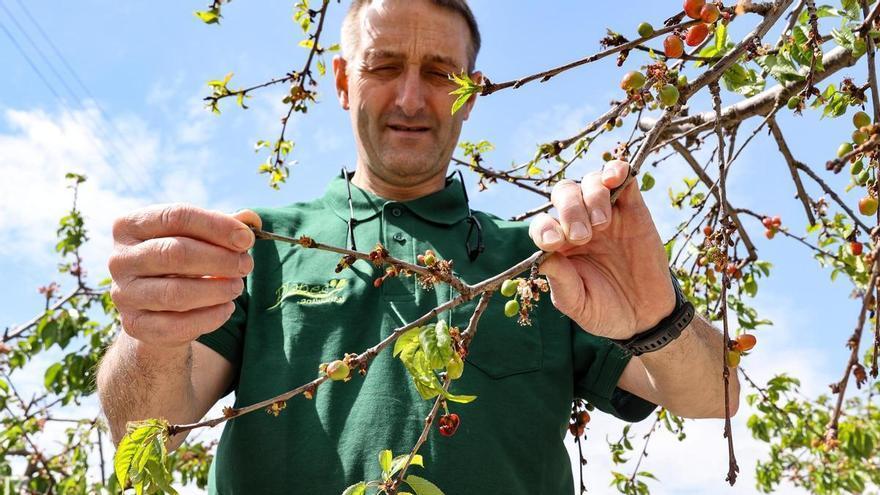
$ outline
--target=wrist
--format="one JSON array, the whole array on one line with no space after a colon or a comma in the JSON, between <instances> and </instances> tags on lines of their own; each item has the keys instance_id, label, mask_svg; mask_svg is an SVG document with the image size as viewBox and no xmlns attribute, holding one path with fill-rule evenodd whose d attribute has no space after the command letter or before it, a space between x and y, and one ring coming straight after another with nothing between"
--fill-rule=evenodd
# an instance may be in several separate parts
<instances>
[{"instance_id":1,"label":"wrist","mask_svg":"<svg viewBox=\"0 0 880 495\"><path fill-rule=\"evenodd\" d=\"M191 353L191 342L173 346L150 344L134 337L123 331L118 336L126 355L140 363L145 362L153 364L170 363L177 363L188 360Z\"/></svg>"}]
</instances>

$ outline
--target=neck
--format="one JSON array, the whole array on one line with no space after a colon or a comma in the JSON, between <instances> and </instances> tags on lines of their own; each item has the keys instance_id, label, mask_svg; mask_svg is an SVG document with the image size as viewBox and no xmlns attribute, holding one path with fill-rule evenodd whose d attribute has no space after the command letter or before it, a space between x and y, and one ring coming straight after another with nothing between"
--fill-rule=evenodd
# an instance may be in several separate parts
<instances>
[{"instance_id":1,"label":"neck","mask_svg":"<svg viewBox=\"0 0 880 495\"><path fill-rule=\"evenodd\" d=\"M445 169L430 177L415 184L396 184L370 173L367 169L359 163L352 178L351 183L382 198L397 201L407 201L426 196L441 190L445 187Z\"/></svg>"}]
</instances>

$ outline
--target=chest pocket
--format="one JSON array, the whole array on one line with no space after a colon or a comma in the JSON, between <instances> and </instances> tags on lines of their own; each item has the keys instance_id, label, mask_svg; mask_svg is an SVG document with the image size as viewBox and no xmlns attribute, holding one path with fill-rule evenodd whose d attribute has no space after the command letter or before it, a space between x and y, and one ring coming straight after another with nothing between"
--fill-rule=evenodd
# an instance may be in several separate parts
<instances>
[{"instance_id":1,"label":"chest pocket","mask_svg":"<svg viewBox=\"0 0 880 495\"><path fill-rule=\"evenodd\" d=\"M509 299L496 292L492 297L479 322L474 339L471 343L466 361L493 379L499 379L514 375L542 370L543 364L543 345L539 318L531 318L531 325L523 326L519 324L517 317L508 318L504 314L504 305ZM464 331L478 302L479 297L453 308L451 318L454 325ZM539 304L546 302L542 299Z\"/></svg>"}]
</instances>

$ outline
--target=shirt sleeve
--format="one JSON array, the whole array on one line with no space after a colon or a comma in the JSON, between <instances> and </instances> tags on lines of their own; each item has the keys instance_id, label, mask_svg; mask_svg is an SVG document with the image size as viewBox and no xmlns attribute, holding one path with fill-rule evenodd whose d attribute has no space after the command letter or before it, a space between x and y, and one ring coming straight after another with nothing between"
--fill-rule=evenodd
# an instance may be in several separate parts
<instances>
[{"instance_id":1,"label":"shirt sleeve","mask_svg":"<svg viewBox=\"0 0 880 495\"><path fill-rule=\"evenodd\" d=\"M620 376L632 356L608 339L589 334L572 321L574 372L574 396L586 400L600 410L628 422L637 422L643 420L655 410L657 405L629 392L617 387Z\"/></svg>"},{"instance_id":2,"label":"shirt sleeve","mask_svg":"<svg viewBox=\"0 0 880 495\"><path fill-rule=\"evenodd\" d=\"M233 365L235 371L232 383L224 393L224 397L237 388L238 378L240 373L244 342L244 334L246 329L248 300L247 283L242 294L234 300L235 309L227 321L219 328L211 332L199 336L196 340L210 348L222 356Z\"/></svg>"}]
</instances>

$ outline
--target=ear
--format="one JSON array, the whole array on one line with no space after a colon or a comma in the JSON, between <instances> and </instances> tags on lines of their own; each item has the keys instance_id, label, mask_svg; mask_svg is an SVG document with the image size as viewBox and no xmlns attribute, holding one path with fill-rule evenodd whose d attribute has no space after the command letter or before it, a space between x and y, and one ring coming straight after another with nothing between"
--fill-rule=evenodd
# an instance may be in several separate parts
<instances>
[{"instance_id":1,"label":"ear","mask_svg":"<svg viewBox=\"0 0 880 495\"><path fill-rule=\"evenodd\" d=\"M463 120L467 120L473 107L475 103L477 98L477 94L472 94L460 111L462 112L463 116ZM476 71L470 75L471 79L475 82L479 84L483 84L483 76L480 71Z\"/></svg>"},{"instance_id":2,"label":"ear","mask_svg":"<svg viewBox=\"0 0 880 495\"><path fill-rule=\"evenodd\" d=\"M337 54L333 58L332 62L337 96L343 109L349 110L348 76L347 73L347 62L341 55Z\"/></svg>"}]
</instances>

